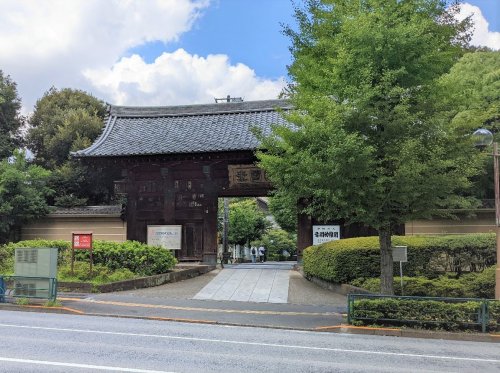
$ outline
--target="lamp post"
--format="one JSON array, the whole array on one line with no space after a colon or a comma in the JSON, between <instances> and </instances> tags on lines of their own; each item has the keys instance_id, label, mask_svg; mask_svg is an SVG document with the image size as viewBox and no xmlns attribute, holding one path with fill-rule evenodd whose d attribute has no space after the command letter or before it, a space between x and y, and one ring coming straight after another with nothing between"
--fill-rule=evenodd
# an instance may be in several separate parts
<instances>
[{"instance_id":1,"label":"lamp post","mask_svg":"<svg viewBox=\"0 0 500 373\"><path fill-rule=\"evenodd\" d=\"M499 172L499 162L498 143L493 141L493 135L488 129L478 129L472 134L475 139L475 145L482 148L493 144L493 154L492 152L494 163L494 180L495 202L495 212L496 234L496 258L495 283L495 299L500 299L500 195Z\"/></svg>"}]
</instances>

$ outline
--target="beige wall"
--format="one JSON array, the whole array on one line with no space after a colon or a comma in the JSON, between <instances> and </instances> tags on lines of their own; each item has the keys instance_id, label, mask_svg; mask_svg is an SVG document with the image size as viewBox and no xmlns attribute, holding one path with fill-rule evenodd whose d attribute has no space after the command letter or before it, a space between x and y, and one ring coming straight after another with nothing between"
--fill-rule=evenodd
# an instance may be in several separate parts
<instances>
[{"instance_id":1,"label":"beige wall","mask_svg":"<svg viewBox=\"0 0 500 373\"><path fill-rule=\"evenodd\" d=\"M88 231L93 232L93 239L98 240L105 240L119 242L126 241L127 234L126 223L118 217L100 216L83 216L79 217L57 216L50 216L50 215L30 224L25 225L21 230L21 240L38 239L64 240L71 241L72 232L81 231Z\"/></svg>"},{"instance_id":2,"label":"beige wall","mask_svg":"<svg viewBox=\"0 0 500 373\"><path fill-rule=\"evenodd\" d=\"M456 234L479 233L484 233L495 232L495 212L491 210L476 212L476 217L462 217L458 220L444 219L422 220L416 220L405 224L405 235L449 235Z\"/></svg>"}]
</instances>

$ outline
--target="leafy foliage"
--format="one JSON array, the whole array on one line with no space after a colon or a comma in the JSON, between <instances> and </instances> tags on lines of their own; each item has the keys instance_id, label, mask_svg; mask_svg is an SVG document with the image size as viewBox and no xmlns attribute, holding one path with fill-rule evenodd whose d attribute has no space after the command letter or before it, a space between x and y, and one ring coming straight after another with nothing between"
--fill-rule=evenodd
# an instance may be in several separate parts
<instances>
[{"instance_id":1,"label":"leafy foliage","mask_svg":"<svg viewBox=\"0 0 500 373\"><path fill-rule=\"evenodd\" d=\"M415 236L395 236L394 245L406 245L408 249L408 262L404 264L404 274L411 276L421 275L432 278L447 272L453 272L458 276L466 272L479 272L495 263L495 238L493 234L474 234L470 235L433 237ZM328 242L321 245L307 248L303 253L304 271L307 275L318 277L327 281L338 283L346 283L358 278L370 278L377 277L379 273L380 254L378 237L361 237Z\"/></svg>"},{"instance_id":2,"label":"leafy foliage","mask_svg":"<svg viewBox=\"0 0 500 373\"><path fill-rule=\"evenodd\" d=\"M16 147L20 144L19 130L23 123L23 119L20 115L19 112L21 108L21 101L18 95L16 83L11 80L10 76L5 76L0 69L0 160L11 155Z\"/></svg>"},{"instance_id":3,"label":"leafy foliage","mask_svg":"<svg viewBox=\"0 0 500 373\"><path fill-rule=\"evenodd\" d=\"M96 240L93 243L93 258L96 269L94 279L97 283L102 282L107 278L109 281L128 278L130 271L135 276L148 276L167 272L175 266L176 260L171 252L161 247L156 247L133 241L128 241L121 243ZM58 261L64 279L70 277L68 270L71 258L71 245L69 241L55 240L27 240L0 246L0 269L9 274L13 269L13 259L15 248L24 247L58 247ZM75 279L84 280L88 274L88 268L89 252L77 251L75 257L77 261L83 261L87 263L76 265L82 267L80 272L78 269Z\"/></svg>"},{"instance_id":4,"label":"leafy foliage","mask_svg":"<svg viewBox=\"0 0 500 373\"><path fill-rule=\"evenodd\" d=\"M462 194L472 186L471 178L480 172L483 157L474 149L469 139L443 119L435 99L438 78L449 70L462 54L467 42L468 19L460 23L453 17L458 8L437 0L392 1L378 0L347 1L338 0L311 0L306 2L306 8L295 10L300 31L284 28L292 43L293 64L288 69L293 82L287 90L296 109L286 117L293 126L276 126L271 136L263 139L263 151L258 154L260 163L275 186L292 200L308 200L304 211L321 220L343 219L348 223L357 222L380 230L381 269L384 292L392 293L391 235L396 226L409 220L429 217L445 207L473 207L476 201Z\"/></svg>"},{"instance_id":5,"label":"leafy foliage","mask_svg":"<svg viewBox=\"0 0 500 373\"><path fill-rule=\"evenodd\" d=\"M376 322L377 324L392 325L410 325L420 327L433 329L438 328L449 330L463 330L470 329L471 325L477 324L478 320L477 315L481 307L479 302L448 303L440 301L429 300L393 299L360 299L355 302L354 320L358 319L356 323L359 324ZM489 301L489 307L490 311L489 326L489 330L496 330L500 322L500 302L496 301Z\"/></svg>"},{"instance_id":6,"label":"leafy foliage","mask_svg":"<svg viewBox=\"0 0 500 373\"><path fill-rule=\"evenodd\" d=\"M290 256L295 255L296 251L297 242L295 234L288 233L284 230L280 229L270 229L263 235L261 239L256 241L252 242L252 246L258 247L262 245L266 248L268 260L287 260ZM288 255L284 254L288 252Z\"/></svg>"},{"instance_id":7,"label":"leafy foliage","mask_svg":"<svg viewBox=\"0 0 500 373\"><path fill-rule=\"evenodd\" d=\"M94 243L93 257L96 264L101 264L114 271L122 269L130 269L134 274L148 276L167 272L175 266L176 260L173 254L168 250L161 247L151 246L135 241L127 241L122 243L118 243L109 241L102 241L96 240ZM88 255L88 252L83 253L79 253L80 257Z\"/></svg>"},{"instance_id":8,"label":"leafy foliage","mask_svg":"<svg viewBox=\"0 0 500 373\"><path fill-rule=\"evenodd\" d=\"M51 179L51 186L56 192L54 200L49 200L53 205L68 207L79 205L109 203L112 191L112 182L119 170L104 170L100 167L87 164L82 164L70 158L70 152L80 150L90 146L102 131L106 109L104 103L96 98L82 91L67 88L60 90L51 87L37 103L33 114L29 119L30 128L27 137L27 146L35 154L34 162L53 171Z\"/></svg>"},{"instance_id":9,"label":"leafy foliage","mask_svg":"<svg viewBox=\"0 0 500 373\"><path fill-rule=\"evenodd\" d=\"M479 51L472 53L467 53L453 66L449 73L440 78L436 95L436 101L440 107L442 116L451 121L452 126L461 130L465 133L471 133L480 128L488 128L494 135L497 142L499 140L498 135L500 119L500 52ZM494 198L494 190L492 157L488 157L488 164L483 169L488 172L478 178L478 182L474 189L475 195L481 198Z\"/></svg>"},{"instance_id":10,"label":"leafy foliage","mask_svg":"<svg viewBox=\"0 0 500 373\"><path fill-rule=\"evenodd\" d=\"M71 264L67 263L60 267L58 271L58 281L75 282L90 282L96 285L112 282L131 279L138 276L126 268L112 270L107 266L100 264L94 265L92 269L92 277L90 273L88 260L87 262L80 261L75 261L72 275L71 270Z\"/></svg>"},{"instance_id":11,"label":"leafy foliage","mask_svg":"<svg viewBox=\"0 0 500 373\"><path fill-rule=\"evenodd\" d=\"M36 103L34 113L29 119L30 128L27 138L27 145L34 154L36 163L50 169L54 169L67 161L70 151L75 151L90 146L102 130L106 107L103 102L80 90L66 89L58 90L53 87Z\"/></svg>"},{"instance_id":12,"label":"leafy foliage","mask_svg":"<svg viewBox=\"0 0 500 373\"><path fill-rule=\"evenodd\" d=\"M228 239L229 243L244 245L254 240L259 239L268 228L270 224L267 220L264 213L258 209L255 199L242 199L244 200L231 201L229 208L229 228Z\"/></svg>"},{"instance_id":13,"label":"leafy foliage","mask_svg":"<svg viewBox=\"0 0 500 373\"><path fill-rule=\"evenodd\" d=\"M269 200L269 209L279 226L284 230L291 233L297 233L297 216L298 212L297 205L297 201L285 193L281 192L278 189Z\"/></svg>"},{"instance_id":14,"label":"leafy foliage","mask_svg":"<svg viewBox=\"0 0 500 373\"><path fill-rule=\"evenodd\" d=\"M494 299L495 275L495 266L487 267L482 273L469 273L464 275L459 278L455 278L444 275L434 279L430 279L425 277L403 277L404 295L409 296L449 297L482 298ZM380 291L380 279L376 278L371 278L367 279L358 279L351 281L352 285L377 293ZM401 295L400 277L394 277L394 287L396 295Z\"/></svg>"},{"instance_id":15,"label":"leafy foliage","mask_svg":"<svg viewBox=\"0 0 500 373\"><path fill-rule=\"evenodd\" d=\"M6 159L0 162L0 243L6 242L12 233L22 225L33 219L47 214L49 210L46 202L46 198L51 195L52 191L48 186L49 171L45 170L38 166L28 165L23 152L15 151L13 156L10 160Z\"/></svg>"}]
</instances>

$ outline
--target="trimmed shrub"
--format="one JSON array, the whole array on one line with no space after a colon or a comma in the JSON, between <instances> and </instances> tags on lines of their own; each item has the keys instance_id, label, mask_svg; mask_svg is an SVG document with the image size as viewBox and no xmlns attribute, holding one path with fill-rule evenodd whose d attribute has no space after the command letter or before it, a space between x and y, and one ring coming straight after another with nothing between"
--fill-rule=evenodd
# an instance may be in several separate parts
<instances>
[{"instance_id":1,"label":"trimmed shrub","mask_svg":"<svg viewBox=\"0 0 500 373\"><path fill-rule=\"evenodd\" d=\"M170 251L158 246L151 246L135 241L127 241L123 243L118 243L106 241L95 241L93 255L95 263L102 264L113 270L125 268L139 275L148 276L167 272L174 267L177 262L174 256Z\"/></svg>"},{"instance_id":2,"label":"trimmed shrub","mask_svg":"<svg viewBox=\"0 0 500 373\"><path fill-rule=\"evenodd\" d=\"M483 271L482 273L476 274L470 274L476 276L470 276L472 280L465 283L466 288L470 294L474 294L475 297L482 298L494 298L495 290L495 274L496 266L491 266ZM468 274L467 277L465 275L464 277L468 278L469 276Z\"/></svg>"},{"instance_id":3,"label":"trimmed shrub","mask_svg":"<svg viewBox=\"0 0 500 373\"><path fill-rule=\"evenodd\" d=\"M143 276L147 276L166 272L175 266L176 260L173 254L169 251L161 247L154 247L134 241L128 241L121 243L97 240L93 242L93 255L94 265L101 265L105 266L112 271L117 271L122 269L126 269L137 275ZM0 262L0 269L6 267L13 271L13 257L15 248L22 247L57 247L59 251L58 259L61 266L70 263L71 249L71 243L66 241L44 240L31 240L12 243L0 247L0 253L4 252L4 256L0 255L0 260L4 258L3 262ZM76 260L83 260L88 261L89 255L87 251L78 250L74 252Z\"/></svg>"},{"instance_id":4,"label":"trimmed shrub","mask_svg":"<svg viewBox=\"0 0 500 373\"><path fill-rule=\"evenodd\" d=\"M480 308L480 302L471 301L460 303L449 303L431 300L385 299L361 299L355 301L355 309L353 315L353 322L357 324L372 324L374 323L386 325L408 325L431 329L438 328L449 330L463 330L470 329L478 320L477 315ZM496 301L489 301L489 330L496 330L500 321L500 302Z\"/></svg>"},{"instance_id":5,"label":"trimmed shrub","mask_svg":"<svg viewBox=\"0 0 500 373\"><path fill-rule=\"evenodd\" d=\"M446 272L455 272L458 276L466 272L478 272L495 263L495 239L494 234L472 234L460 236L394 236L392 240L393 245L403 245L408 247L408 262L404 264L404 272L409 276L424 276L430 278L434 278ZM361 277L378 277L380 273L380 253L378 237L361 237L327 242L321 245L308 247L303 254L303 260L304 272L308 275L318 277L324 280L339 283L345 283ZM399 271L395 265L395 272Z\"/></svg>"},{"instance_id":6,"label":"trimmed shrub","mask_svg":"<svg viewBox=\"0 0 500 373\"><path fill-rule=\"evenodd\" d=\"M58 281L77 282L91 282L97 285L105 283L130 279L137 277L133 272L125 268L116 270L112 270L101 264L94 265L92 269L92 276L90 276L90 271L89 262L76 261L74 264L74 270L72 275L71 270L71 264L66 264L60 267L58 271Z\"/></svg>"},{"instance_id":7,"label":"trimmed shrub","mask_svg":"<svg viewBox=\"0 0 500 373\"><path fill-rule=\"evenodd\" d=\"M481 273L474 273L466 274L459 278L451 278L447 276L441 276L435 279L430 279L423 277L403 277L404 287L404 295L409 296L449 297L480 298L494 299L495 276L495 265L486 269ZM364 279L362 278L351 281L352 285L362 288L375 293L380 292L380 278L374 278ZM394 277L394 285L395 295L401 295L400 277Z\"/></svg>"}]
</instances>

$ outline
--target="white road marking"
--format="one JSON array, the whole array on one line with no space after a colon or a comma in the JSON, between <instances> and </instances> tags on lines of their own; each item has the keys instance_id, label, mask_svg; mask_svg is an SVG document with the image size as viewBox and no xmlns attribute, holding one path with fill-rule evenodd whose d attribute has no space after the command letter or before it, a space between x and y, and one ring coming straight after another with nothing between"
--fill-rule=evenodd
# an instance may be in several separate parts
<instances>
[{"instance_id":1,"label":"white road marking","mask_svg":"<svg viewBox=\"0 0 500 373\"><path fill-rule=\"evenodd\" d=\"M166 339L205 342L226 344L243 345L261 346L280 348L310 350L362 354L409 357L429 359L451 360L458 361L470 361L483 362L500 363L500 359L489 359L475 358L433 355L389 352L335 348L292 345L279 344L259 342L252 342L228 340L201 338L148 334L104 331L97 330L42 327L0 323L0 327L43 330L80 333L127 336Z\"/></svg>"},{"instance_id":2,"label":"white road marking","mask_svg":"<svg viewBox=\"0 0 500 373\"><path fill-rule=\"evenodd\" d=\"M39 360L21 359L0 357L0 361L19 363L32 364L42 365L57 366L76 368L81 368L99 370L119 372L147 373L176 373L174 372L161 371L155 370L139 369L119 367L105 366L82 364L72 363L58 362Z\"/></svg>"}]
</instances>

